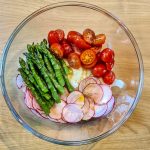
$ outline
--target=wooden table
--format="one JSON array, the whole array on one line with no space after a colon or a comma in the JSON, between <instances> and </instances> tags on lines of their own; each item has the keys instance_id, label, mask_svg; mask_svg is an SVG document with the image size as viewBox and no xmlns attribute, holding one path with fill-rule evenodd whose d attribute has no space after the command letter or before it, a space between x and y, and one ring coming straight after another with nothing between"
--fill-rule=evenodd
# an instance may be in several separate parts
<instances>
[{"instance_id":1,"label":"wooden table","mask_svg":"<svg viewBox=\"0 0 150 150\"><path fill-rule=\"evenodd\" d=\"M133 1L125 0L91 0L81 0L85 2L89 2L97 5L108 10L122 19L129 28L137 40L143 56L145 71L145 84L141 100L133 114L127 122L115 133L106 139L99 142L94 145L89 146L93 150L105 149L126 150L150 150L150 87L150 31L150 0L131 0ZM57 146L41 140L35 137L31 134L26 131L23 127L18 124L11 114L7 107L2 95L0 95L0 150L35 150L64 149L62 150L71 149L86 149L86 146L80 147L71 147ZM28 1L22 0L0 0L0 55L2 52L2 50L7 40L11 33L14 29L22 20L24 18L34 11L48 4L52 3L52 0L32 0ZM58 2L59 0L54 1Z\"/></svg>"}]
</instances>

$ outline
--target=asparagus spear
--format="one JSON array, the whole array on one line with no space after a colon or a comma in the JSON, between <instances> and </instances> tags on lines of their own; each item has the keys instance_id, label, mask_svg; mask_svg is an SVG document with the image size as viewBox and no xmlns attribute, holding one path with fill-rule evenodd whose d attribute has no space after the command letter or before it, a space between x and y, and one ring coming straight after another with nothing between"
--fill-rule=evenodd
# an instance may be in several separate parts
<instances>
[{"instance_id":1,"label":"asparagus spear","mask_svg":"<svg viewBox=\"0 0 150 150\"><path fill-rule=\"evenodd\" d=\"M68 67L63 59L60 60L61 66L63 66L65 74L68 75L69 73L70 72Z\"/></svg>"},{"instance_id":2,"label":"asparagus spear","mask_svg":"<svg viewBox=\"0 0 150 150\"><path fill-rule=\"evenodd\" d=\"M47 85L51 92L52 96L56 102L57 103L61 102L60 101L60 99L56 90L51 82L51 81L47 73L47 70L45 68L40 62L38 58L34 58L33 56L26 53L25 55L27 56L28 62L30 64L32 64L32 62L35 63L38 68L41 72L41 73L43 76L47 84Z\"/></svg>"},{"instance_id":3,"label":"asparagus spear","mask_svg":"<svg viewBox=\"0 0 150 150\"><path fill-rule=\"evenodd\" d=\"M36 82L33 76L30 72L25 61L21 58L19 58L19 61L20 65L26 74L27 74L30 81L30 83L31 81L33 85L34 83L34 85L38 90L40 92L41 96L48 100L52 97L47 93L44 93Z\"/></svg>"},{"instance_id":4,"label":"asparagus spear","mask_svg":"<svg viewBox=\"0 0 150 150\"><path fill-rule=\"evenodd\" d=\"M48 51L45 43L43 42L41 42L41 45L37 45L37 47L36 47L38 50L46 55L51 63L55 72L56 77L60 85L63 86L65 85L65 83L62 73L61 73L59 65L58 65L55 57Z\"/></svg>"},{"instance_id":5,"label":"asparagus spear","mask_svg":"<svg viewBox=\"0 0 150 150\"><path fill-rule=\"evenodd\" d=\"M37 102L45 113L47 115L48 115L50 111L50 107L47 103L43 101L40 95L34 87L33 85L28 78L28 77L25 72L24 72L22 68L19 68L18 70L20 73L23 79L27 86L31 91Z\"/></svg>"}]
</instances>

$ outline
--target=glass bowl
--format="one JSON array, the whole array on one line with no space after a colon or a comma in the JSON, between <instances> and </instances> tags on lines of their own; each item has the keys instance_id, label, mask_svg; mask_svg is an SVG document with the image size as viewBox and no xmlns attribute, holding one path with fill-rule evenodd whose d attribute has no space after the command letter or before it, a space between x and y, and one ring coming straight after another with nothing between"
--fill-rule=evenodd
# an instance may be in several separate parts
<instances>
[{"instance_id":1,"label":"glass bowl","mask_svg":"<svg viewBox=\"0 0 150 150\"><path fill-rule=\"evenodd\" d=\"M23 20L16 28L11 35L4 49L3 53L1 71L1 75L2 93L9 108L16 120L26 129L36 136L46 141L64 145L79 145L91 143L103 139L117 130L127 120L134 110L139 100L143 85L143 66L141 54L137 44L133 36L129 30L124 24L123 22L109 12L97 6L80 2L61 2L46 6L36 11ZM106 44L102 48L109 47L115 50L115 65L114 70L117 79L113 85L112 90L116 101L115 106L111 114L106 117L108 118L102 118L95 120L74 124L60 124L45 120L34 115L25 105L23 99L23 93L19 91L16 85L16 75L18 74L17 70L19 66L18 60L21 55L23 57L22 53L26 51L26 47L27 43L38 42L47 37L48 30L58 29L59 28L64 29L66 34L69 30L75 30L81 32L86 28L91 28L97 33L105 33L107 38Z\"/></svg>"}]
</instances>

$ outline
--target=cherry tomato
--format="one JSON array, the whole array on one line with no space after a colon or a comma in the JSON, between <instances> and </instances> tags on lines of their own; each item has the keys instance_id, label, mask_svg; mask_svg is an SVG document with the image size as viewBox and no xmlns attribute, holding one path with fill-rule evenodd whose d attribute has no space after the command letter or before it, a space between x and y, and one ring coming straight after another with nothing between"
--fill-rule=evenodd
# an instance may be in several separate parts
<instances>
[{"instance_id":1,"label":"cherry tomato","mask_svg":"<svg viewBox=\"0 0 150 150\"><path fill-rule=\"evenodd\" d=\"M107 62L113 62L114 58L114 51L108 48L104 49L100 54L100 56L99 56L102 61Z\"/></svg>"},{"instance_id":2,"label":"cherry tomato","mask_svg":"<svg viewBox=\"0 0 150 150\"><path fill-rule=\"evenodd\" d=\"M95 34L93 30L89 29L85 29L83 32L83 38L88 44L92 44L95 38Z\"/></svg>"},{"instance_id":3,"label":"cherry tomato","mask_svg":"<svg viewBox=\"0 0 150 150\"><path fill-rule=\"evenodd\" d=\"M64 57L67 58L69 54L73 52L73 50L71 46L69 45L71 44L67 44L69 43L65 40L61 43L63 50L64 48Z\"/></svg>"},{"instance_id":4,"label":"cherry tomato","mask_svg":"<svg viewBox=\"0 0 150 150\"><path fill-rule=\"evenodd\" d=\"M59 43L59 39L58 35L56 31L50 31L48 35L48 41L50 45L54 43Z\"/></svg>"},{"instance_id":5,"label":"cherry tomato","mask_svg":"<svg viewBox=\"0 0 150 150\"><path fill-rule=\"evenodd\" d=\"M93 63L88 65L83 65L83 68L89 69L93 68L96 64L97 63L97 59L95 59Z\"/></svg>"},{"instance_id":6,"label":"cherry tomato","mask_svg":"<svg viewBox=\"0 0 150 150\"><path fill-rule=\"evenodd\" d=\"M67 36L67 40L72 43L76 45L79 49L89 49L91 46L84 41L81 34L78 32L74 31L70 31Z\"/></svg>"},{"instance_id":7,"label":"cherry tomato","mask_svg":"<svg viewBox=\"0 0 150 150\"><path fill-rule=\"evenodd\" d=\"M96 35L96 37L93 42L93 45L96 46L100 46L105 43L106 38L105 34L100 34Z\"/></svg>"},{"instance_id":8,"label":"cherry tomato","mask_svg":"<svg viewBox=\"0 0 150 150\"><path fill-rule=\"evenodd\" d=\"M107 70L111 71L114 65L114 59L112 62L108 63L106 63L106 66Z\"/></svg>"},{"instance_id":9,"label":"cherry tomato","mask_svg":"<svg viewBox=\"0 0 150 150\"><path fill-rule=\"evenodd\" d=\"M65 35L64 31L60 29L58 29L54 31L58 34L58 38L60 42L61 41L64 39Z\"/></svg>"},{"instance_id":10,"label":"cherry tomato","mask_svg":"<svg viewBox=\"0 0 150 150\"><path fill-rule=\"evenodd\" d=\"M79 55L81 54L81 50L74 44L71 44L73 51Z\"/></svg>"},{"instance_id":11,"label":"cherry tomato","mask_svg":"<svg viewBox=\"0 0 150 150\"><path fill-rule=\"evenodd\" d=\"M94 47L89 48L92 50L96 53L96 54L100 52L102 47L103 46L98 47L94 46Z\"/></svg>"},{"instance_id":12,"label":"cherry tomato","mask_svg":"<svg viewBox=\"0 0 150 150\"><path fill-rule=\"evenodd\" d=\"M68 62L71 67L75 69L79 69L81 66L81 62L78 54L74 53L70 53L68 57Z\"/></svg>"},{"instance_id":13,"label":"cherry tomato","mask_svg":"<svg viewBox=\"0 0 150 150\"><path fill-rule=\"evenodd\" d=\"M106 84L110 84L109 85L113 83L115 79L115 75L114 72L110 71L108 71L104 74L103 79L103 80Z\"/></svg>"},{"instance_id":14,"label":"cherry tomato","mask_svg":"<svg viewBox=\"0 0 150 150\"><path fill-rule=\"evenodd\" d=\"M96 54L93 50L89 49L84 51L83 51L80 56L80 59L83 64L88 65L93 63L96 58Z\"/></svg>"},{"instance_id":15,"label":"cherry tomato","mask_svg":"<svg viewBox=\"0 0 150 150\"><path fill-rule=\"evenodd\" d=\"M63 57L63 53L64 51L62 47L59 43L55 43L51 45L50 49L55 56L59 58L62 58Z\"/></svg>"},{"instance_id":16,"label":"cherry tomato","mask_svg":"<svg viewBox=\"0 0 150 150\"><path fill-rule=\"evenodd\" d=\"M95 77L101 77L105 74L107 70L106 71L106 66L102 64L98 64L93 68L92 73Z\"/></svg>"}]
</instances>

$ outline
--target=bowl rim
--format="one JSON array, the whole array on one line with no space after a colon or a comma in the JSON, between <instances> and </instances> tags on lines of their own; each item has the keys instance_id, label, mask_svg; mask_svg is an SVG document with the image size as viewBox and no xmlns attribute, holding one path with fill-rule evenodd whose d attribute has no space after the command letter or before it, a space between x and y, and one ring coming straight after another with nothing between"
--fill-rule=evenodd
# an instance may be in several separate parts
<instances>
[{"instance_id":1,"label":"bowl rim","mask_svg":"<svg viewBox=\"0 0 150 150\"><path fill-rule=\"evenodd\" d=\"M15 29L10 36L3 50L2 60L1 67L1 76L0 74L1 82L1 87L3 96L8 107L15 119L26 129L34 135L46 141L62 145L79 145L88 144L101 140L106 137L110 135L119 129L122 125L130 116L134 110L140 98L142 92L144 79L144 71L143 62L140 50L136 41L134 37L130 31L120 19L106 10L98 6L91 4L83 2L71 1L67 1L63 2L60 2L51 4L41 8L35 11L24 19ZM88 8L105 14L106 15L110 17L118 23L128 36L130 39L134 47L137 57L139 64L139 84L136 96L134 102L129 110L119 123L118 123L112 128L106 132L98 136L84 140L76 141L65 141L52 138L44 135L38 132L29 126L19 115L16 111L12 104L10 99L7 93L5 85L4 73L5 69L5 64L8 52L11 45L14 39L20 30L32 19L40 14L49 10L52 9L59 7L63 7L66 6L76 6Z\"/></svg>"}]
</instances>

